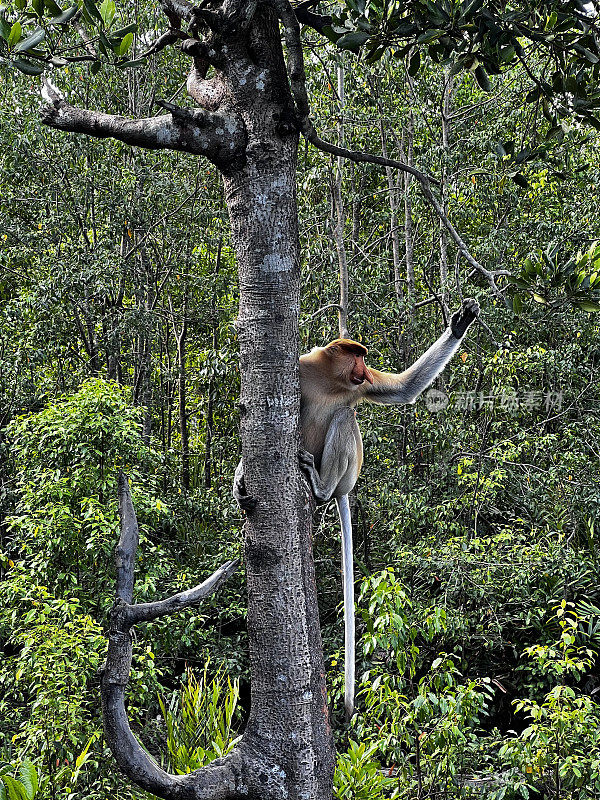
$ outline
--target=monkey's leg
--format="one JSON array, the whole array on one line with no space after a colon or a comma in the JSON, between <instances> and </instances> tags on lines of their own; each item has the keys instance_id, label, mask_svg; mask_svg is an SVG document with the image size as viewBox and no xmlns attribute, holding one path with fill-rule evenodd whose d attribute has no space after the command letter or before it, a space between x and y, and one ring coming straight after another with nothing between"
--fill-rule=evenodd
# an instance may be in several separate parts
<instances>
[{"instance_id":1,"label":"monkey's leg","mask_svg":"<svg viewBox=\"0 0 600 800\"><path fill-rule=\"evenodd\" d=\"M242 460L240 460L235 471L232 492L234 497L241 509L249 513L255 509L257 503L257 499L247 494L245 485Z\"/></svg>"},{"instance_id":2,"label":"monkey's leg","mask_svg":"<svg viewBox=\"0 0 600 800\"><path fill-rule=\"evenodd\" d=\"M354 410L348 407L343 407L335 412L326 434L320 468L316 468L313 455L305 450L300 450L299 455L300 466L308 480L317 503L327 502L333 497L340 497L350 492L355 484L362 461L362 444Z\"/></svg>"}]
</instances>

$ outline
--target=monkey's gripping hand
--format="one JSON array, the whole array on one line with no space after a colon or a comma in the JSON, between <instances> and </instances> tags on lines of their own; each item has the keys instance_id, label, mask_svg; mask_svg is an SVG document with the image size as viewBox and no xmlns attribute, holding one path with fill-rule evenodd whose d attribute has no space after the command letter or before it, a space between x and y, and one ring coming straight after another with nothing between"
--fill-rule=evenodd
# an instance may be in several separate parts
<instances>
[{"instance_id":1,"label":"monkey's gripping hand","mask_svg":"<svg viewBox=\"0 0 600 800\"><path fill-rule=\"evenodd\" d=\"M472 322L479 317L480 309L479 303L474 299L470 298L463 301L461 308L452 315L450 322L450 328L454 336L458 339L462 339Z\"/></svg>"},{"instance_id":2,"label":"monkey's gripping hand","mask_svg":"<svg viewBox=\"0 0 600 800\"><path fill-rule=\"evenodd\" d=\"M247 494L244 480L243 463L241 459L235 471L232 492L234 497L241 509L248 513L252 512L255 508L257 503L257 499Z\"/></svg>"}]
</instances>

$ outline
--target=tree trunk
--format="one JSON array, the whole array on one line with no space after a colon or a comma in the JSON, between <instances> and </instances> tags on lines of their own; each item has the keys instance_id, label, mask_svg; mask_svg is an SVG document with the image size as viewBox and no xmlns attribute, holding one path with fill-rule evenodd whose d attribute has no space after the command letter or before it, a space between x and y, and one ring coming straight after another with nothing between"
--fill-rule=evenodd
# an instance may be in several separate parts
<instances>
[{"instance_id":1,"label":"tree trunk","mask_svg":"<svg viewBox=\"0 0 600 800\"><path fill-rule=\"evenodd\" d=\"M401 178L398 171L394 171L391 167L386 167L386 175L388 187L388 197L390 208L390 231L392 246L393 268L393 278L395 294L399 305L401 306L403 302L402 277L400 247L397 206L398 205L397 198L398 184ZM384 120L380 119L380 132L382 148L382 155L388 159L388 151Z\"/></svg>"},{"instance_id":2,"label":"tree trunk","mask_svg":"<svg viewBox=\"0 0 600 800\"><path fill-rule=\"evenodd\" d=\"M442 171L441 180L442 184L441 203L444 214L448 216L448 171L450 155L450 121L454 84L453 76L446 69L443 79L442 112L441 116L442 138ZM440 220L440 294L444 312L445 322L448 317L449 299L448 264L448 248L447 233L444 225Z\"/></svg>"},{"instance_id":3,"label":"tree trunk","mask_svg":"<svg viewBox=\"0 0 600 800\"><path fill-rule=\"evenodd\" d=\"M338 320L339 334L341 338L349 338L348 325L348 277L347 256L344 239L346 212L343 196L342 186L343 178L343 159L338 156L335 174L332 182L333 206L332 231L338 257L339 275L339 299ZM344 128L345 92L345 79L343 62L341 53L337 69L337 87L339 102L339 114L337 127L338 141L338 146L343 147L345 135Z\"/></svg>"},{"instance_id":4,"label":"tree trunk","mask_svg":"<svg viewBox=\"0 0 600 800\"><path fill-rule=\"evenodd\" d=\"M248 133L247 165L224 180L240 283L239 331L241 375L241 435L246 489L259 502L245 526L245 550L248 597L248 625L251 671L251 712L243 742L269 763L281 765L287 798L330 799L334 758L329 722L311 540L311 511L298 467L299 429L298 328L300 281L295 174L298 139L296 133L281 138L273 128L271 98L264 95L243 112ZM261 27L268 40L282 81L285 73L279 44L279 32L273 19L263 18ZM263 798L274 796L265 791Z\"/></svg>"},{"instance_id":5,"label":"tree trunk","mask_svg":"<svg viewBox=\"0 0 600 800\"><path fill-rule=\"evenodd\" d=\"M415 292L414 249L414 234L412 214L412 202L410 192L412 177L409 173L404 173L405 193L405 223L404 227L405 235L405 251L407 286L407 307L409 326L412 327L414 312L414 306L416 301ZM411 109L408 114L407 125L405 132L406 138L406 163L413 167L414 163L414 117Z\"/></svg>"},{"instance_id":6,"label":"tree trunk","mask_svg":"<svg viewBox=\"0 0 600 800\"><path fill-rule=\"evenodd\" d=\"M178 330L176 317L171 297L169 297L169 305L172 325L177 347L178 377L179 422L181 449L180 481L183 489L189 490L190 482L189 430L187 412L187 383L186 360L187 324L188 305L187 300L188 289L186 285L184 294L181 326Z\"/></svg>"},{"instance_id":7,"label":"tree trunk","mask_svg":"<svg viewBox=\"0 0 600 800\"><path fill-rule=\"evenodd\" d=\"M205 488L211 488L212 482L212 448L213 442L214 408L215 378L211 373L208 381L205 444L204 462L203 466L204 482ZM212 347L213 357L215 357L219 345L218 334L219 328L216 307L216 282L219 275L221 262L222 244L222 236L218 243L215 266L215 271L211 304Z\"/></svg>"},{"instance_id":8,"label":"tree trunk","mask_svg":"<svg viewBox=\"0 0 600 800\"><path fill-rule=\"evenodd\" d=\"M179 384L179 415L181 446L181 485L186 491L189 490L190 480L189 443L187 411L186 358L187 320L184 318L182 329L177 341L178 356ZM184 305L184 316L187 312L186 303Z\"/></svg>"}]
</instances>

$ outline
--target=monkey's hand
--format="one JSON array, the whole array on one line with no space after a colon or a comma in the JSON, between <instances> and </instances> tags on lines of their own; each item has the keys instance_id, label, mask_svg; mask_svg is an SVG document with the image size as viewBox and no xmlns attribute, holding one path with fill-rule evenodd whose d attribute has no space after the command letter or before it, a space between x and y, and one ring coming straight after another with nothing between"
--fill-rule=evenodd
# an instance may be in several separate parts
<instances>
[{"instance_id":1,"label":"monkey's hand","mask_svg":"<svg viewBox=\"0 0 600 800\"><path fill-rule=\"evenodd\" d=\"M254 498L247 494L245 485L243 469L243 462L240 460L235 472L232 492L234 497L241 509L250 514L255 508L258 501Z\"/></svg>"},{"instance_id":2,"label":"monkey's hand","mask_svg":"<svg viewBox=\"0 0 600 800\"><path fill-rule=\"evenodd\" d=\"M301 470L307 479L315 499L317 503L322 503L327 502L330 498L325 495L323 485L318 471L314 463L314 458L312 454L306 450L300 449L298 454L299 460L299 465Z\"/></svg>"},{"instance_id":3,"label":"monkey's hand","mask_svg":"<svg viewBox=\"0 0 600 800\"><path fill-rule=\"evenodd\" d=\"M474 299L470 298L463 301L461 308L452 315L450 322L450 327L453 335L458 339L462 339L472 322L479 317L480 309L479 303Z\"/></svg>"}]
</instances>

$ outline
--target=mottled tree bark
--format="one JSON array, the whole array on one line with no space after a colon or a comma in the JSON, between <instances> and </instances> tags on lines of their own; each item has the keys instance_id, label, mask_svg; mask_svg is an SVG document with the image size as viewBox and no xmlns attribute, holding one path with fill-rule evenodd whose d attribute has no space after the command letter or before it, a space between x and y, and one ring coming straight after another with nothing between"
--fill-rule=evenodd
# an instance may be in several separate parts
<instances>
[{"instance_id":1,"label":"mottled tree bark","mask_svg":"<svg viewBox=\"0 0 600 800\"><path fill-rule=\"evenodd\" d=\"M332 183L333 205L332 212L332 231L338 257L339 275L339 297L338 322L339 334L341 338L349 338L348 323L348 273L347 256L344 238L346 211L343 196L343 159L338 155L336 168ZM337 69L337 87L339 102L339 114L337 127L338 143L340 147L344 146L345 75L343 61L343 54L340 54Z\"/></svg>"},{"instance_id":2,"label":"mottled tree bark","mask_svg":"<svg viewBox=\"0 0 600 800\"><path fill-rule=\"evenodd\" d=\"M444 214L448 215L448 170L450 158L450 127L454 80L449 70L445 70L443 78L441 125L442 131L442 181L441 204ZM447 231L440 220L440 294L445 317L448 317L449 301L448 260L448 248Z\"/></svg>"}]
</instances>

